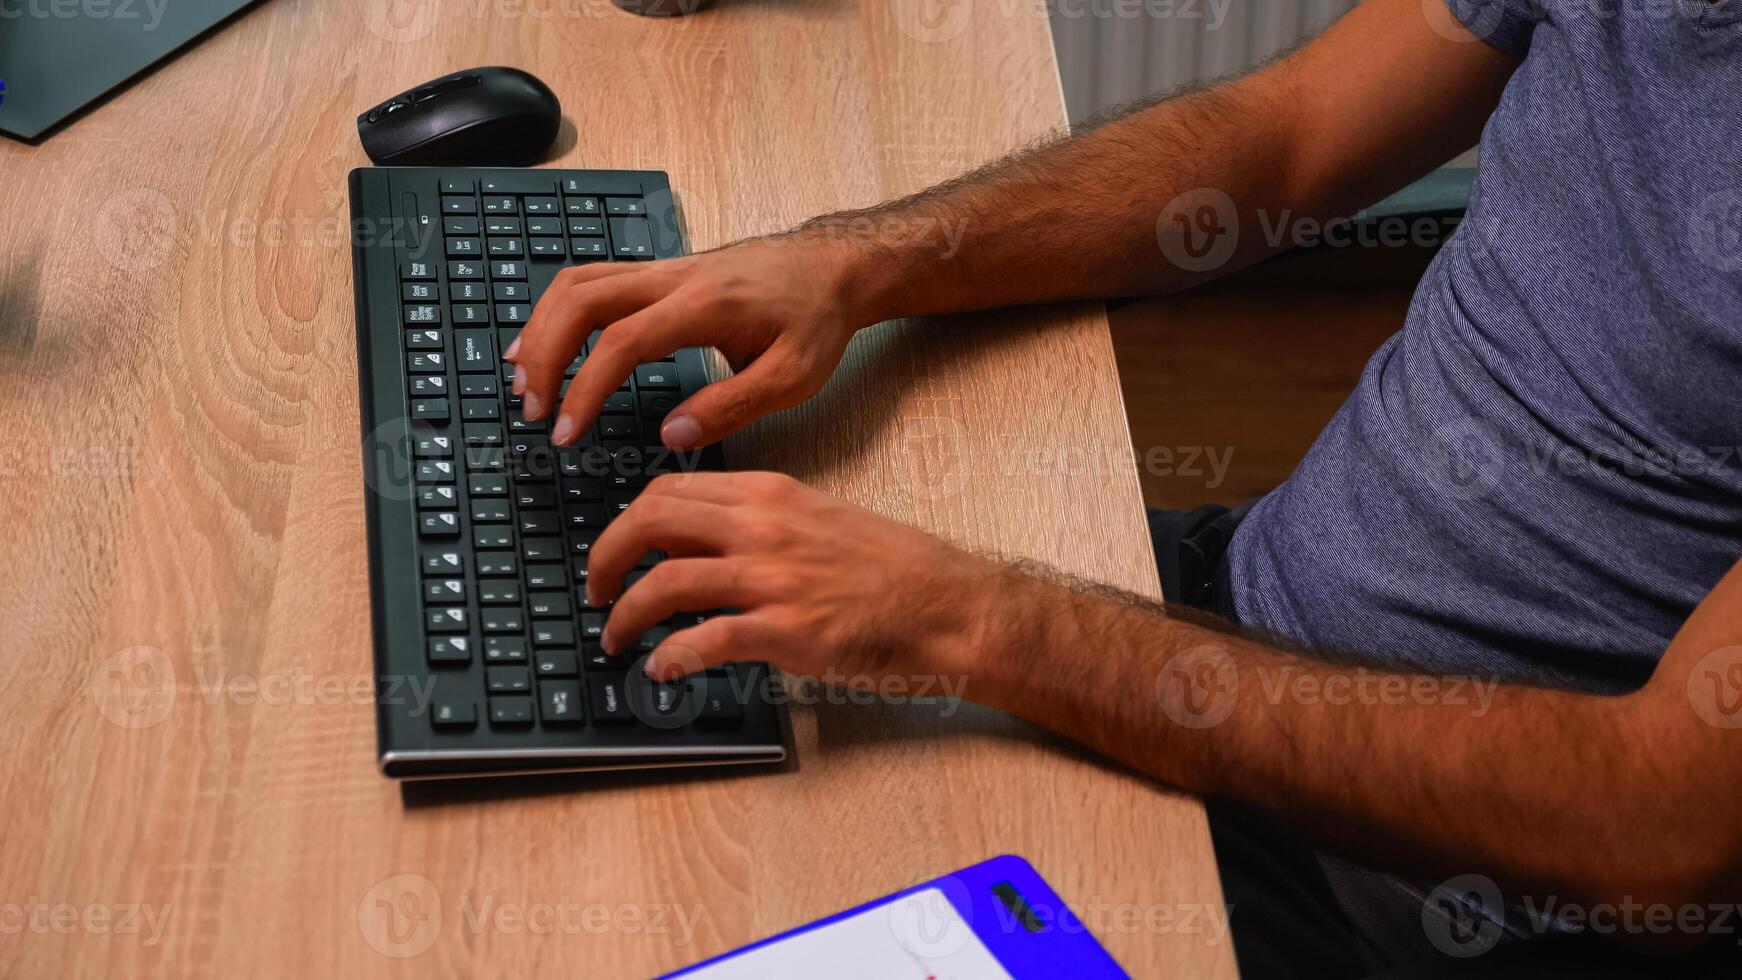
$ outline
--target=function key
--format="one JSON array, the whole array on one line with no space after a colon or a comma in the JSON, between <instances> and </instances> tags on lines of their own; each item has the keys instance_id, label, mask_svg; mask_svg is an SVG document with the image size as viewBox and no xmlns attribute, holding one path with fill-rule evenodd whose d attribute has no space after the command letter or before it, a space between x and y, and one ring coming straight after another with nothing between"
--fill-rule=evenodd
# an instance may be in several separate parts
<instances>
[{"instance_id":1,"label":"function key","mask_svg":"<svg viewBox=\"0 0 1742 980\"><path fill-rule=\"evenodd\" d=\"M446 550L442 551L433 551L424 555L423 562L423 568L426 573L437 574L462 574L465 566L465 559L463 554L457 551Z\"/></svg>"},{"instance_id":2,"label":"function key","mask_svg":"<svg viewBox=\"0 0 1742 980\"><path fill-rule=\"evenodd\" d=\"M427 648L429 663L437 665L452 665L469 664L471 660L471 645L468 637L458 636L439 636L430 638Z\"/></svg>"},{"instance_id":3,"label":"function key","mask_svg":"<svg viewBox=\"0 0 1742 980\"><path fill-rule=\"evenodd\" d=\"M606 210L609 215L618 216L642 215L646 213L644 201L640 198L630 197L606 197Z\"/></svg>"},{"instance_id":4,"label":"function key","mask_svg":"<svg viewBox=\"0 0 1742 980\"><path fill-rule=\"evenodd\" d=\"M441 375L415 375L410 377L410 385L411 393L415 395L428 396L444 395L446 391L446 378Z\"/></svg>"},{"instance_id":5,"label":"function key","mask_svg":"<svg viewBox=\"0 0 1742 980\"><path fill-rule=\"evenodd\" d=\"M482 263L474 261L449 261L448 266L448 278L454 281L481 280L484 276L484 268Z\"/></svg>"},{"instance_id":6,"label":"function key","mask_svg":"<svg viewBox=\"0 0 1742 980\"><path fill-rule=\"evenodd\" d=\"M420 483L434 483L453 482L456 474L452 460L431 459L418 462L416 466L416 480Z\"/></svg>"},{"instance_id":7,"label":"function key","mask_svg":"<svg viewBox=\"0 0 1742 980\"><path fill-rule=\"evenodd\" d=\"M459 533L459 520L457 514L452 511L439 511L423 515L420 519L420 531L422 537L457 537Z\"/></svg>"},{"instance_id":8,"label":"function key","mask_svg":"<svg viewBox=\"0 0 1742 980\"><path fill-rule=\"evenodd\" d=\"M441 181L441 190L443 194L457 194L470 195L475 193L476 189L475 181L469 179L449 178Z\"/></svg>"},{"instance_id":9,"label":"function key","mask_svg":"<svg viewBox=\"0 0 1742 980\"><path fill-rule=\"evenodd\" d=\"M445 371L447 359L444 353L438 350L420 350L408 355L407 360L407 366L409 371L415 374L425 374Z\"/></svg>"},{"instance_id":10,"label":"function key","mask_svg":"<svg viewBox=\"0 0 1742 980\"><path fill-rule=\"evenodd\" d=\"M477 215L477 204L474 198L468 197L443 197L441 204L443 215Z\"/></svg>"}]
</instances>

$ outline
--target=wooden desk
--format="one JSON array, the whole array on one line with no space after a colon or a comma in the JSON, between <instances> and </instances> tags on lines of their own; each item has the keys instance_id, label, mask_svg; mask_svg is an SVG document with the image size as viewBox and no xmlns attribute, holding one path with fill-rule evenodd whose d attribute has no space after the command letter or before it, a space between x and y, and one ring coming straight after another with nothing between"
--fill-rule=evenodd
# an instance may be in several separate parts
<instances>
[{"instance_id":1,"label":"wooden desk","mask_svg":"<svg viewBox=\"0 0 1742 980\"><path fill-rule=\"evenodd\" d=\"M552 789L477 788L457 797L408 800L376 771L345 173L362 162L352 118L381 97L460 66L506 62L534 69L561 94L568 119L559 166L668 168L698 248L912 190L1007 151L1064 120L1041 3L946 5L971 22L922 20L925 0L722 0L712 12L676 24L621 15L602 0L478 0L388 4L268 0L40 146L0 145L5 274L0 284L0 481L11 518L0 586L9 670L0 691L0 959L14 976L632 976L670 969L1000 852L1022 853L1074 903L1135 976L1232 976L1209 842L1199 806L990 711L825 705L795 710L796 770L723 779L616 778ZM776 466L958 541L1028 555L1147 594L1158 593L1138 501L1104 316L1084 307L897 326L862 339L842 376L815 403L770 423L733 448L738 463ZM1089 467L1071 473L1031 451L1068 449Z\"/></svg>"}]
</instances>

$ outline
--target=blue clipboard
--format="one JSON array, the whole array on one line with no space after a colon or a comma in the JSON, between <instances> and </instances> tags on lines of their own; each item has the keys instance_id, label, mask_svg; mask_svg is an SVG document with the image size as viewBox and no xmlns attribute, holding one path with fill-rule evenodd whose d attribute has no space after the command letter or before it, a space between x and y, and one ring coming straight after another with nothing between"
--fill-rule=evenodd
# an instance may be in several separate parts
<instances>
[{"instance_id":1,"label":"blue clipboard","mask_svg":"<svg viewBox=\"0 0 1742 980\"><path fill-rule=\"evenodd\" d=\"M914 977L920 980L979 980L983 977L1034 978L1068 976L1090 980L1128 977L1057 894L1024 858L1006 854L665 975L661 980L735 980L744 976L780 980L789 977Z\"/></svg>"}]
</instances>

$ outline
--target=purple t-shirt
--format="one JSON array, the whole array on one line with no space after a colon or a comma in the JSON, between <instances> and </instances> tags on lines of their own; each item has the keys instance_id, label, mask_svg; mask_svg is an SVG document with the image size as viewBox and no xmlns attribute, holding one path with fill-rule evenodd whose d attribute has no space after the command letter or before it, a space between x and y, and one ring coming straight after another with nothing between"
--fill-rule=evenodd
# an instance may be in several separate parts
<instances>
[{"instance_id":1,"label":"purple t-shirt","mask_svg":"<svg viewBox=\"0 0 1742 980\"><path fill-rule=\"evenodd\" d=\"M1230 578L1241 622L1317 647L1366 654L1404 670L1481 673L1591 691L1621 691L1643 684L1682 621L1742 554L1742 203L1742 0L1548 0L1452 0L1455 15L1495 48L1524 57L1486 126L1468 216L1424 274L1402 329L1373 356L1356 389L1288 482L1254 506L1230 543Z\"/></svg>"}]
</instances>

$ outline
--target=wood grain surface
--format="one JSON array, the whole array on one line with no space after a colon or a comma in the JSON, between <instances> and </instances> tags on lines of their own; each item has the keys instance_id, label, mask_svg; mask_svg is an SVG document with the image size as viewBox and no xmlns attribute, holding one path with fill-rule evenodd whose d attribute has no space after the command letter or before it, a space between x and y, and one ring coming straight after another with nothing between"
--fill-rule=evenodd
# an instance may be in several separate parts
<instances>
[{"instance_id":1,"label":"wood grain surface","mask_svg":"<svg viewBox=\"0 0 1742 980\"><path fill-rule=\"evenodd\" d=\"M10 520L0 577L7 678L0 690L0 976L641 976L668 970L1001 852L1028 857L1135 976L1228 977L1235 970L1201 806L994 712L936 704L811 704L792 711L797 763L783 772L731 777L622 776L405 793L376 772L346 173L362 163L353 117L381 98L458 67L507 63L535 71L561 94L567 119L554 166L668 169L696 248L783 227L811 214L913 191L1060 126L1064 114L1041 0L726 0L683 22L636 19L599 0L267 0L39 145L0 143L0 488ZM889 325L863 337L823 396L736 441L734 463L775 467L969 546L1029 556L1150 595L1157 593L1104 315L1086 306ZM1131 696L1146 696L1155 678L1132 678Z\"/></svg>"}]
</instances>

